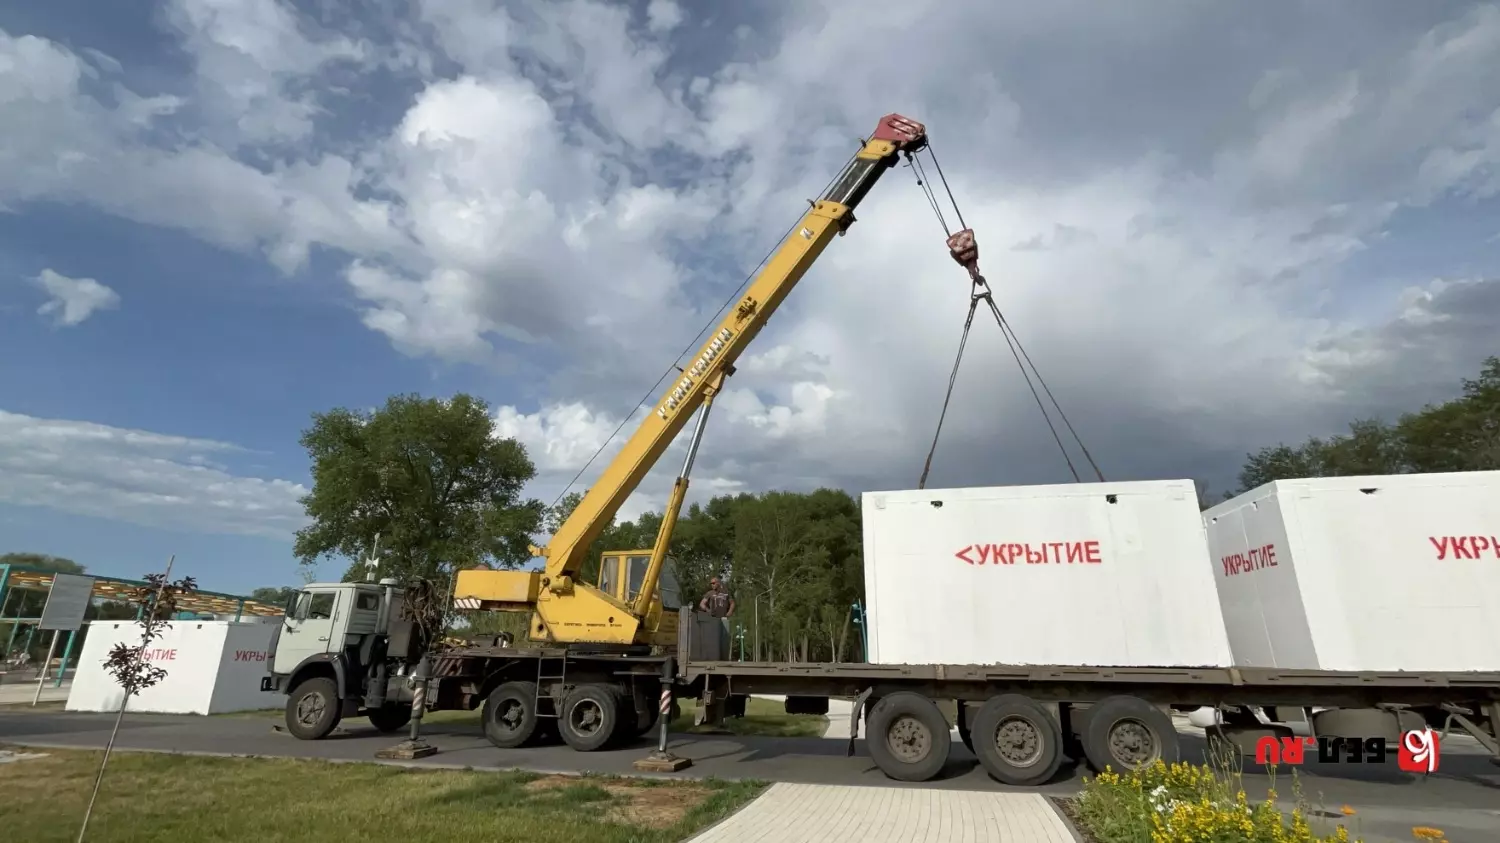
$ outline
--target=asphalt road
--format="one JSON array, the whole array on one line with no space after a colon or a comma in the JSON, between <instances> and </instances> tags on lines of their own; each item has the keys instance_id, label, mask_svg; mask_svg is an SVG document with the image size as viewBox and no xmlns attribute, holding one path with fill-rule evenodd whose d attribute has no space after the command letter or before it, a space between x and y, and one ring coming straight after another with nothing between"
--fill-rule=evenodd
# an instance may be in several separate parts
<instances>
[{"instance_id":1,"label":"asphalt road","mask_svg":"<svg viewBox=\"0 0 1500 843\"><path fill-rule=\"evenodd\" d=\"M1500 771L1470 739L1453 738L1444 745L1439 772L1421 778L1402 773L1390 765L1318 764L1314 759L1298 770L1302 790L1310 802L1336 812L1343 804L1355 807L1364 821L1363 830L1408 839L1413 825L1431 825L1448 830L1451 842L1500 840ZM1028 791L1062 795L1078 791L1081 769L1064 770L1055 781L1039 788L1011 788L992 781L963 747L955 743L950 763L940 779L917 786L889 780L876 768L859 740L854 757L846 757L846 740L673 735L671 750L695 763L678 776L888 787L934 787L943 789ZM131 714L125 718L116 746L127 749L218 754L315 758L336 761L371 761L377 750L398 742L402 736L381 735L364 725L363 719L350 721L345 732L317 742L300 741L273 730L277 716L215 717ZM475 724L446 722L427 725L423 733L440 752L411 766L527 770L562 773L636 774L631 765L655 745L645 740L629 748L580 754L562 745L500 751L487 744ZM0 709L0 743L25 746L99 748L106 742L114 718L108 715ZM1263 772L1246 770L1245 784L1255 797L1272 782ZM1184 758L1202 760L1203 741L1183 734ZM1291 787L1284 772L1278 785L1285 799Z\"/></svg>"}]
</instances>

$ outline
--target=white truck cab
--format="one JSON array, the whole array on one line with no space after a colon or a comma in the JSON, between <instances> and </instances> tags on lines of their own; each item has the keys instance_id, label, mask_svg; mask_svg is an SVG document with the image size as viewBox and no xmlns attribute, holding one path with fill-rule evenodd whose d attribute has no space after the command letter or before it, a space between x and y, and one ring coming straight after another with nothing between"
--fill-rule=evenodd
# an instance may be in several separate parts
<instances>
[{"instance_id":1,"label":"white truck cab","mask_svg":"<svg viewBox=\"0 0 1500 843\"><path fill-rule=\"evenodd\" d=\"M413 624L402 619L401 607L403 592L394 581L308 584L289 599L282 622L272 641L267 677L262 678L261 691L287 694L287 729L298 738L315 739L328 735L344 716L365 714L380 731L399 730L410 718L411 691L404 679L413 660Z\"/></svg>"}]
</instances>

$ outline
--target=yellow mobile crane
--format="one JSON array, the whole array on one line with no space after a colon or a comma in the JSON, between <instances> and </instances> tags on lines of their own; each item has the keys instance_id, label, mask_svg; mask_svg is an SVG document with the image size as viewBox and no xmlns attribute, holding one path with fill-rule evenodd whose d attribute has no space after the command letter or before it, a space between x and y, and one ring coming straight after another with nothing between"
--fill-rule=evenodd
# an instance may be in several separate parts
<instances>
[{"instance_id":1,"label":"yellow mobile crane","mask_svg":"<svg viewBox=\"0 0 1500 843\"><path fill-rule=\"evenodd\" d=\"M479 569L458 572L453 597L459 608L530 612L529 638L553 644L675 645L679 618L671 606L664 609L658 584L712 402L742 353L835 235L843 235L855 221L854 210L887 169L927 145L925 126L898 114L884 116L871 137L773 254L735 307L727 314L628 441L543 548L532 546L533 554L546 560L542 570L502 571ZM674 483L653 548L649 550L607 551L602 554L597 582L579 581L589 549L697 410L698 414L682 471Z\"/></svg>"},{"instance_id":2,"label":"yellow mobile crane","mask_svg":"<svg viewBox=\"0 0 1500 843\"><path fill-rule=\"evenodd\" d=\"M322 739L345 717L363 713L382 732L402 728L415 711L480 709L484 735L496 748L518 748L557 736L575 750L593 752L631 740L660 725L651 769L676 770L688 762L666 751L676 697L696 698L700 715L710 720L741 713L748 694L784 694L788 713L827 714L829 697L855 697L849 735L857 735L861 717L870 758L891 778L925 782L940 774L950 757L950 723L938 701L953 702L959 734L991 776L1006 784L1034 787L1051 779L1067 755L1101 769L1129 769L1178 756L1177 734L1167 710L1216 706L1225 712L1220 737L1247 747L1294 740L1289 726L1257 720L1252 708L1290 712L1310 722L1319 738L1399 742L1418 730L1460 727L1500 760L1500 672L1359 673L1279 668L731 662L715 623L663 605L658 584L709 409L739 356L830 241L854 222L853 210L887 169L928 144L923 125L894 114L886 116L823 197L812 206L545 548L533 548L546 562L542 571L463 570L455 583L455 608L529 612L529 635L540 647L472 646L430 651L426 634L403 607L430 602L434 588L401 589L396 581L309 584L299 591L274 639L261 690L285 695L287 731L302 740ZM604 552L595 583L579 582L590 547L696 410L699 417L652 549ZM951 231L934 202L952 257L968 270L973 287L964 340L980 302L1009 330L977 268L978 248L955 205L959 231ZM1010 334L1018 364L1029 359ZM914 156L919 183L934 197ZM1115 504L1109 485L1097 491Z\"/></svg>"}]
</instances>

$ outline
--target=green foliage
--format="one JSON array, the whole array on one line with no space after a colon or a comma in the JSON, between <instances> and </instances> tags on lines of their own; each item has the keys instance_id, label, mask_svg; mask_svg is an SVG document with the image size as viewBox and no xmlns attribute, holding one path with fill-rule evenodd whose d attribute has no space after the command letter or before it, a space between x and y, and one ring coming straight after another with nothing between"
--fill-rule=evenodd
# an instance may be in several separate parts
<instances>
[{"instance_id":1,"label":"green foliage","mask_svg":"<svg viewBox=\"0 0 1500 843\"><path fill-rule=\"evenodd\" d=\"M685 601L696 604L713 576L722 576L737 602L735 623L745 629L746 655L759 644L761 657L794 660L842 660L850 649L850 605L862 594L861 523L858 503L842 490L820 489L810 493L774 492L720 496L690 507L680 516L668 551ZM591 548L583 570L583 581L595 582L601 551L652 548L662 519L660 513L648 513L633 521L610 524ZM580 494L569 494L546 516L545 527L551 533L577 504Z\"/></svg>"},{"instance_id":2,"label":"green foliage","mask_svg":"<svg viewBox=\"0 0 1500 843\"><path fill-rule=\"evenodd\" d=\"M1307 803L1293 780L1293 799L1279 804L1275 789L1269 790L1265 800L1252 800L1246 790L1237 758L1213 758L1211 765L1194 765L1184 762L1167 765L1161 761L1121 775L1108 770L1084 781L1083 790L1069 808L1080 825L1098 843L1167 843L1171 841L1203 841L1207 843L1349 843L1351 836L1345 823L1315 828L1310 818L1319 813ZM1351 818L1355 811L1346 808L1340 814Z\"/></svg>"},{"instance_id":3,"label":"green foliage","mask_svg":"<svg viewBox=\"0 0 1500 843\"><path fill-rule=\"evenodd\" d=\"M529 558L530 535L537 530L544 508L538 501L521 499L522 488L536 473L522 445L513 439L496 439L486 403L461 393L448 401L408 395L391 397L382 408L368 414L341 408L317 415L300 440L312 461L313 490L301 500L313 524L298 532L293 551L305 566L323 557L341 556L353 561L345 579L364 577L363 562L379 542L382 576L444 579L455 569L484 566L514 567Z\"/></svg>"},{"instance_id":4,"label":"green foliage","mask_svg":"<svg viewBox=\"0 0 1500 843\"><path fill-rule=\"evenodd\" d=\"M1299 446L1278 445L1250 454L1238 478L1242 492L1275 480L1293 478L1488 470L1500 469L1500 356L1486 359L1477 380L1464 380L1460 397L1404 415L1394 424L1372 418L1351 423L1349 433L1328 438L1311 438Z\"/></svg>"},{"instance_id":5,"label":"green foliage","mask_svg":"<svg viewBox=\"0 0 1500 843\"><path fill-rule=\"evenodd\" d=\"M24 552L0 553L0 565L10 565L68 574L82 574L86 571L83 566L70 559L40 553Z\"/></svg>"},{"instance_id":6,"label":"green foliage","mask_svg":"<svg viewBox=\"0 0 1500 843\"><path fill-rule=\"evenodd\" d=\"M280 587L263 587L254 589L248 597L253 600L273 606L282 607L287 605L292 595L298 592L298 588L287 586Z\"/></svg>"}]
</instances>

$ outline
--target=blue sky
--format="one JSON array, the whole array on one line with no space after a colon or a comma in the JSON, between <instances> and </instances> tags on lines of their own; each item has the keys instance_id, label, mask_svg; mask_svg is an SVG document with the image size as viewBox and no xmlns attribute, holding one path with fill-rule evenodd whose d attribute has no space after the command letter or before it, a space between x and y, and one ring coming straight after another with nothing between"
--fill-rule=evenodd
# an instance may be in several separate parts
<instances>
[{"instance_id":1,"label":"blue sky","mask_svg":"<svg viewBox=\"0 0 1500 843\"><path fill-rule=\"evenodd\" d=\"M0 124L0 321L0 548L68 555L98 572L137 578L172 553L207 587L232 592L298 580L289 542L309 475L296 437L317 410L377 406L393 393L476 393L496 409L497 433L523 440L539 465L532 494L550 501L879 117L895 109L927 121L948 176L981 243L981 262L1036 361L1112 478L1187 477L1226 489L1246 450L1334 431L1354 415L1395 413L1449 396L1489 352L1500 320L1500 88L1500 11L1494 4L1370 2L1203 9L1176 3L1031 5L910 3L876 15L843 0L754 4L730 16L675 2L435 3L360 18L333 4L276 0L162 0L127 4L11 4L0 19ZM855 491L911 485L920 466L967 298L907 172L894 172L771 325L718 406L693 493L835 485ZM995 335L979 332L934 475L944 485L1063 482L1062 464ZM630 503L627 516L660 504L669 479L659 471Z\"/></svg>"}]
</instances>

